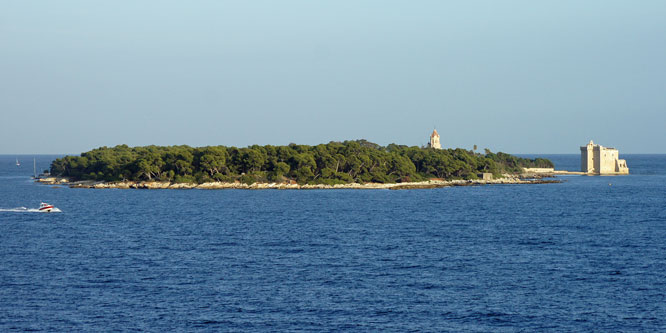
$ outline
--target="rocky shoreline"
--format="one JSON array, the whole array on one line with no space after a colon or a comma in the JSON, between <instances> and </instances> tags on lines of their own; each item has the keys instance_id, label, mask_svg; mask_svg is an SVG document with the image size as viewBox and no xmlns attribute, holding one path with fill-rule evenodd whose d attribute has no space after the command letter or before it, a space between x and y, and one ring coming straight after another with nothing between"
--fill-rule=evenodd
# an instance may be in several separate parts
<instances>
[{"instance_id":1,"label":"rocky shoreline","mask_svg":"<svg viewBox=\"0 0 666 333\"><path fill-rule=\"evenodd\" d=\"M392 190L411 189L426 189L459 186L471 186L505 184L535 184L560 183L560 180L545 180L537 178L530 178L526 179L514 176L490 180L433 180L418 182L383 184L385 183L354 183L330 185L320 184L270 183L258 183L248 184L237 182L212 182L199 184L191 183L177 183L153 181L146 181L136 182L132 181L108 182L82 181L72 182L65 178L50 177L36 180L40 183L48 185L64 185L73 188L112 189L231 189L388 189Z\"/></svg>"}]
</instances>

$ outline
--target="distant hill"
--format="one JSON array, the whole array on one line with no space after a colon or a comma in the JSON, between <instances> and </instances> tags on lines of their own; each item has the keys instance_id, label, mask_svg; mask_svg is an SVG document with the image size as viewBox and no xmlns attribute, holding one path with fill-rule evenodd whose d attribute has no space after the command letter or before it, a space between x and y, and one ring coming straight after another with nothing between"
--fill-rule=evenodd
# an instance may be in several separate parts
<instances>
[{"instance_id":1,"label":"distant hill","mask_svg":"<svg viewBox=\"0 0 666 333\"><path fill-rule=\"evenodd\" d=\"M391 144L385 147L363 140L334 142L314 146L291 144L287 146L256 145L244 148L213 146L195 148L187 146L155 146L131 147L120 145L111 148L103 147L83 153L79 156L67 156L53 161L50 170L52 175L71 178L71 180L128 181L154 180L175 182L200 183L217 181L226 182L240 181L244 183L265 182L285 182L294 181L300 184L335 184L357 182L393 183L424 180L429 178L454 179L476 179L479 173L492 173L497 177L504 173L519 173L522 167L553 167L552 162L546 159L526 159L503 153L492 153L486 149L485 155L462 149L433 149Z\"/></svg>"}]
</instances>

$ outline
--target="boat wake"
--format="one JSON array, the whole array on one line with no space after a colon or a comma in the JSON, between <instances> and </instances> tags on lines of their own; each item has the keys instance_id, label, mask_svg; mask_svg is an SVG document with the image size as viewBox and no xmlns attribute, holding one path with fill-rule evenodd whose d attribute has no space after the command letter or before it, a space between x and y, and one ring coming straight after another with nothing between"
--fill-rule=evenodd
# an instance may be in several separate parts
<instances>
[{"instance_id":1,"label":"boat wake","mask_svg":"<svg viewBox=\"0 0 666 333\"><path fill-rule=\"evenodd\" d=\"M44 211L40 211L39 209L35 209L23 207L16 207L18 208L14 208L6 209L0 208L0 212L11 212L30 213L44 213ZM57 213L62 212L59 208L54 208L50 211L53 213Z\"/></svg>"}]
</instances>

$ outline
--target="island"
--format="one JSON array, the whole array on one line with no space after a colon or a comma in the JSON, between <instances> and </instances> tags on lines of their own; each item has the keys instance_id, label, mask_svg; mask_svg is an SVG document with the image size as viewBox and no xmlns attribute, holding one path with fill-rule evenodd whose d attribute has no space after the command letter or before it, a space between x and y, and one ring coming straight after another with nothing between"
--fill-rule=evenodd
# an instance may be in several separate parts
<instances>
[{"instance_id":1,"label":"island","mask_svg":"<svg viewBox=\"0 0 666 333\"><path fill-rule=\"evenodd\" d=\"M392 144L383 146L365 140L341 141L313 146L292 144L286 146L256 145L243 148L220 146L192 147L186 145L129 147L125 145L102 147L83 153L79 156L66 156L53 161L50 168L51 177L40 181L49 184L68 184L74 187L105 188L328 188L430 188L434 187L502 183L532 183L553 182L540 179L523 179L520 175L524 168L553 168L553 162L543 158L527 159L500 152L495 154L487 149L483 153L462 149L440 149Z\"/></svg>"}]
</instances>

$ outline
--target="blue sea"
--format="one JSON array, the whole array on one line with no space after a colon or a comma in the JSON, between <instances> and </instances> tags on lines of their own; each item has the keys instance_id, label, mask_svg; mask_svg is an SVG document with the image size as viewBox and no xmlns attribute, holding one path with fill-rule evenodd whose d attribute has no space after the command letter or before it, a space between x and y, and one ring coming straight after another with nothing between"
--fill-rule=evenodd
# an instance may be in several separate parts
<instances>
[{"instance_id":1,"label":"blue sea","mask_svg":"<svg viewBox=\"0 0 666 333\"><path fill-rule=\"evenodd\" d=\"M428 331L475 332L554 331L666 331L666 155L625 155L631 176L561 176L559 184L486 186L392 191L383 190L98 190L39 185L32 182L32 156L17 156L23 165L16 167L14 155L0 155L0 331L42 330L47 331L369 331L392 332ZM544 155L554 161L557 169L579 170L579 155ZM34 213L41 200L55 205L62 213ZM45 169L56 156L36 156L39 169Z\"/></svg>"}]
</instances>

